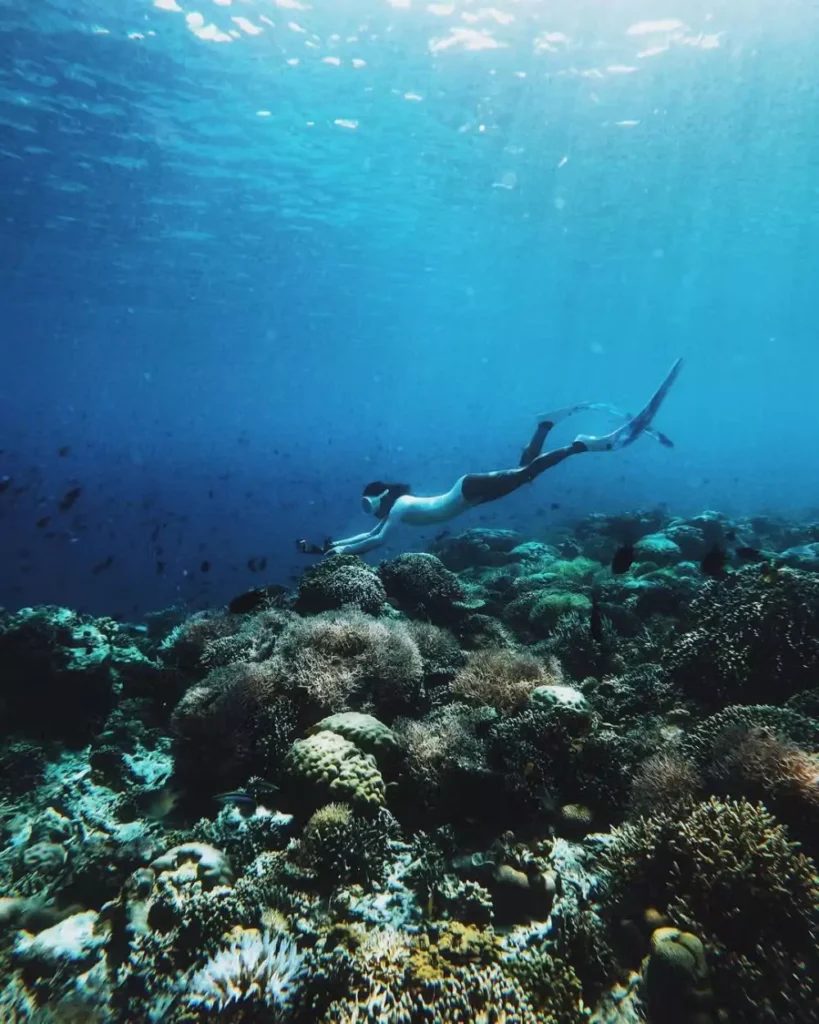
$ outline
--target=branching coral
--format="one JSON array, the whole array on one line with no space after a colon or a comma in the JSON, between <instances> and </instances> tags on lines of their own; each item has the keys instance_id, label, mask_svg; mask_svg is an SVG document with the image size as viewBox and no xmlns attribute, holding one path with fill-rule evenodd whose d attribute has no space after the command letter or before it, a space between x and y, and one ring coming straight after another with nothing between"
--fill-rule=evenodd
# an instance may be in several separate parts
<instances>
[{"instance_id":1,"label":"branching coral","mask_svg":"<svg viewBox=\"0 0 819 1024\"><path fill-rule=\"evenodd\" d=\"M524 653L501 649L487 649L470 653L465 666L459 670L451 686L451 690L454 697L467 703L493 707L503 713L514 713L525 706L530 695L536 687L561 682L563 677L556 659L546 662Z\"/></svg>"},{"instance_id":2,"label":"branching coral","mask_svg":"<svg viewBox=\"0 0 819 1024\"><path fill-rule=\"evenodd\" d=\"M784 702L791 696L814 685L819 664L819 575L785 568L776 571L752 566L704 585L690 607L690 625L668 652L663 663L686 694L707 706L717 708L733 702L751 703Z\"/></svg>"},{"instance_id":3,"label":"branching coral","mask_svg":"<svg viewBox=\"0 0 819 1024\"><path fill-rule=\"evenodd\" d=\"M286 681L295 698L308 703L316 712L325 713L349 709L371 711L379 717L391 718L401 711L415 711L421 695L423 678L423 663L415 642L401 623L374 619L359 612L352 611L341 613L329 613L295 621L280 637L274 660L280 677Z\"/></svg>"},{"instance_id":4,"label":"branching coral","mask_svg":"<svg viewBox=\"0 0 819 1024\"><path fill-rule=\"evenodd\" d=\"M809 1021L819 998L819 896L815 866L788 837L786 830L759 804L712 799L695 805L679 820L658 815L615 830L602 862L609 872L608 900L615 908L660 906L676 925L701 937L714 953L714 987L719 999L732 1008L732 1018L742 1022L759 1022L761 1011L786 1024Z\"/></svg>"},{"instance_id":5,"label":"branching coral","mask_svg":"<svg viewBox=\"0 0 819 1024\"><path fill-rule=\"evenodd\" d=\"M653 754L639 765L631 783L630 811L636 816L660 813L676 814L688 808L697 795L701 782L699 775L693 763L678 749L670 748Z\"/></svg>"}]
</instances>

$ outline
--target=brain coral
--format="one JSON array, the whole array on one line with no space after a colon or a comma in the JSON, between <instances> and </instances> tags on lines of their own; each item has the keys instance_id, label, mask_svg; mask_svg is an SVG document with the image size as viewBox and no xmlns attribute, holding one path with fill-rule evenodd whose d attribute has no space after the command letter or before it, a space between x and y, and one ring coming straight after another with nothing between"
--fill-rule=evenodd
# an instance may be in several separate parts
<instances>
[{"instance_id":1,"label":"brain coral","mask_svg":"<svg viewBox=\"0 0 819 1024\"><path fill-rule=\"evenodd\" d=\"M337 733L356 745L360 750L373 755L379 764L388 763L396 754L401 746L393 731L373 716L358 712L343 712L326 717L310 729L310 733L314 733L326 730Z\"/></svg>"},{"instance_id":2,"label":"brain coral","mask_svg":"<svg viewBox=\"0 0 819 1024\"><path fill-rule=\"evenodd\" d=\"M286 758L285 767L292 781L303 793L306 801L314 806L330 801L345 802L360 808L383 806L385 799L385 785L374 758L340 735L326 729L311 736L294 742Z\"/></svg>"}]
</instances>

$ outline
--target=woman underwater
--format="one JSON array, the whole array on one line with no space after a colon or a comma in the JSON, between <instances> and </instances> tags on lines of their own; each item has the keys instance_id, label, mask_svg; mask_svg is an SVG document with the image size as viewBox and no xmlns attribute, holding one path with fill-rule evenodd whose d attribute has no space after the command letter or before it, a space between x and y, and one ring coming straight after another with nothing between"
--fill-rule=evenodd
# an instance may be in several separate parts
<instances>
[{"instance_id":1,"label":"woman underwater","mask_svg":"<svg viewBox=\"0 0 819 1024\"><path fill-rule=\"evenodd\" d=\"M629 417L608 405L597 403L581 403L540 415L533 436L523 452L518 467L491 472L462 475L445 494L427 497L412 494L410 485L373 481L364 487L361 498L363 510L379 520L372 530L338 541L327 540L322 548L300 539L297 543L299 551L308 554L362 554L381 546L390 532L400 523L415 526L427 526L449 521L477 506L506 496L571 456L582 452L619 450L630 445L645 432L670 448L673 444L666 436L652 429L653 420L681 369L683 359L677 359L667 376L645 407L635 417ZM604 436L579 435L568 445L543 453L542 448L551 429L568 416L587 410L603 411L627 422Z\"/></svg>"}]
</instances>

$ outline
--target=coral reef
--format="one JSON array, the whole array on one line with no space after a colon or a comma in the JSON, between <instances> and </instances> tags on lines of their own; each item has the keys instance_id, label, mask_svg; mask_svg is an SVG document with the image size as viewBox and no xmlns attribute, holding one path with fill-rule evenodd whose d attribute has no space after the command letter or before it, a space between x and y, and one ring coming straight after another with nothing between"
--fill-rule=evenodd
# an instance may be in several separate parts
<instances>
[{"instance_id":1,"label":"coral reef","mask_svg":"<svg viewBox=\"0 0 819 1024\"><path fill-rule=\"evenodd\" d=\"M0 614L4 725L0 745L0 1020L168 1024L239 1021L548 1024L723 1024L819 1024L819 525L760 517L732 519L714 511L675 517L659 509L589 517L532 536L484 527L437 537L430 552L403 554L372 567L355 556L327 556L305 572L292 590L267 584L207 613L168 608L135 625L47 606ZM706 570L715 545L722 551L714 578Z\"/></svg>"}]
</instances>

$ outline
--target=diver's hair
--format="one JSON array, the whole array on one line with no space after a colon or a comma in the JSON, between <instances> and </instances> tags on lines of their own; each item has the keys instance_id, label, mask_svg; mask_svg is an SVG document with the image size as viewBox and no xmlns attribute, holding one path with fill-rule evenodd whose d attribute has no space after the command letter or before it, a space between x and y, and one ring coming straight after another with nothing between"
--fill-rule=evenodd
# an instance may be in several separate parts
<instances>
[{"instance_id":1,"label":"diver's hair","mask_svg":"<svg viewBox=\"0 0 819 1024\"><path fill-rule=\"evenodd\" d=\"M410 485L402 483L391 483L380 481L374 481L367 484L362 491L362 497L370 497L374 498L384 495L375 514L378 519L386 518L397 499L410 491Z\"/></svg>"}]
</instances>

